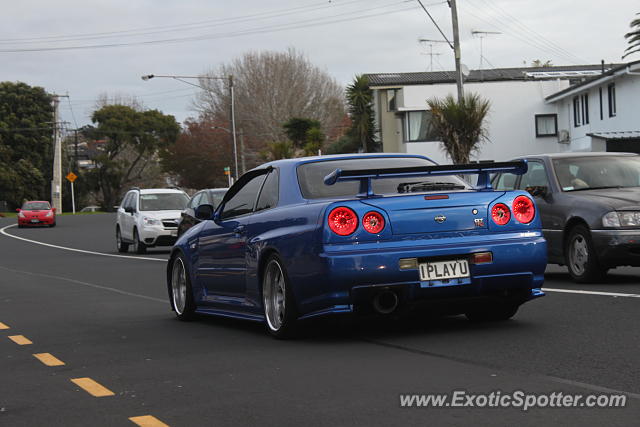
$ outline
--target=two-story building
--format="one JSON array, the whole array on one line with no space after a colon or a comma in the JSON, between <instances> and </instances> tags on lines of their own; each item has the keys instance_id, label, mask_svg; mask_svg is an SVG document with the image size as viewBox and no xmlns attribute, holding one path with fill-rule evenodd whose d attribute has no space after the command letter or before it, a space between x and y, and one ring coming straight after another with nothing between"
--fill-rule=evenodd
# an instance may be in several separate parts
<instances>
[{"instance_id":1,"label":"two-story building","mask_svg":"<svg viewBox=\"0 0 640 427\"><path fill-rule=\"evenodd\" d=\"M472 160L506 160L520 155L570 151L593 151L606 149L606 143L591 144L591 140L612 140L619 135L602 136L602 132L640 129L640 121L633 128L633 96L640 101L639 80L633 73L637 63L613 66L595 65L514 68L471 71L465 80L465 91L477 93L490 101L491 107L487 120L488 138L472 156ZM456 94L454 72L418 72L414 73L383 73L367 75L374 95L374 107L377 130L385 152L402 152L426 155L440 163L450 162L432 126L427 100ZM598 81L605 80L604 86L619 78L627 78L628 82L616 84L631 93L622 97L619 89L613 88L614 108L625 103L629 116L624 118L613 115L620 125L613 130L582 125L575 128L573 118L574 99L587 91L595 91L587 96L584 115L592 124L597 110L589 109L589 105L597 106ZM603 96L608 96L607 87ZM640 117L639 111L634 117Z\"/></svg>"}]
</instances>

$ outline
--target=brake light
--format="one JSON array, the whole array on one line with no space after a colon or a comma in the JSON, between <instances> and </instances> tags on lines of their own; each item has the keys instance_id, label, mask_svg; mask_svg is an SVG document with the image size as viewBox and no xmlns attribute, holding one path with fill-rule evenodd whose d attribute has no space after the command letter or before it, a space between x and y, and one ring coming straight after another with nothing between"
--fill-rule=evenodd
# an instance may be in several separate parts
<instances>
[{"instance_id":1,"label":"brake light","mask_svg":"<svg viewBox=\"0 0 640 427\"><path fill-rule=\"evenodd\" d=\"M494 222L498 225L504 225L508 223L511 217L511 213L507 205L501 203L497 203L499 204L494 205L491 211L491 216Z\"/></svg>"},{"instance_id":2,"label":"brake light","mask_svg":"<svg viewBox=\"0 0 640 427\"><path fill-rule=\"evenodd\" d=\"M374 234L378 234L384 229L385 225L384 217L380 213L372 211L365 214L362 219L363 227L367 232Z\"/></svg>"},{"instance_id":3,"label":"brake light","mask_svg":"<svg viewBox=\"0 0 640 427\"><path fill-rule=\"evenodd\" d=\"M512 207L513 212L514 216L520 223L527 224L533 220L535 216L535 206L532 200L525 196L522 195L515 198Z\"/></svg>"},{"instance_id":4,"label":"brake light","mask_svg":"<svg viewBox=\"0 0 640 427\"><path fill-rule=\"evenodd\" d=\"M335 233L342 236L346 236L351 234L356 230L358 223L358 219L356 214L352 209L345 207L337 207L330 212L328 218L328 224L330 229Z\"/></svg>"}]
</instances>

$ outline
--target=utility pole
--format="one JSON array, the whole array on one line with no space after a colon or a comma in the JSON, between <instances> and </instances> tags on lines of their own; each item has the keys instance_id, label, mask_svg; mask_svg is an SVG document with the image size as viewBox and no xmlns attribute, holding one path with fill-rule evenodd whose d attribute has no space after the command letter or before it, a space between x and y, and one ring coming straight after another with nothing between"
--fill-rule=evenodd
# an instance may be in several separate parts
<instances>
[{"instance_id":1,"label":"utility pole","mask_svg":"<svg viewBox=\"0 0 640 427\"><path fill-rule=\"evenodd\" d=\"M463 87L463 75L461 65L461 56L459 34L459 30L458 21L456 0L448 0L451 11L452 18L453 38L453 45L455 59L456 75L456 80L458 96L458 103L461 104L463 100L464 96Z\"/></svg>"},{"instance_id":2,"label":"utility pole","mask_svg":"<svg viewBox=\"0 0 640 427\"><path fill-rule=\"evenodd\" d=\"M61 95L53 94L54 120L53 134L54 142L54 149L53 170L51 186L51 202L57 213L62 213L62 157L60 128L61 124L59 117L59 105L61 97L68 97L65 95Z\"/></svg>"},{"instance_id":3,"label":"utility pole","mask_svg":"<svg viewBox=\"0 0 640 427\"><path fill-rule=\"evenodd\" d=\"M240 139L241 167L242 174L244 174L246 171L245 150L244 141L244 132L242 128L240 128L239 135Z\"/></svg>"},{"instance_id":4,"label":"utility pole","mask_svg":"<svg viewBox=\"0 0 640 427\"><path fill-rule=\"evenodd\" d=\"M235 108L234 88L233 75L228 76L229 81L230 91L231 115L232 137L234 151L235 167L235 177L236 181L239 177L238 164L238 154L236 136Z\"/></svg>"}]
</instances>

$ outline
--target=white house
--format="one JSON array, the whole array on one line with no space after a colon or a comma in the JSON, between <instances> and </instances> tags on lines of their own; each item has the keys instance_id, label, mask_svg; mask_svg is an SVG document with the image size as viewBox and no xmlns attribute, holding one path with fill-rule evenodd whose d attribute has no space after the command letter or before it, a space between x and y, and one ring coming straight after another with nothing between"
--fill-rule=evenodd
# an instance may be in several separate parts
<instances>
[{"instance_id":1,"label":"white house","mask_svg":"<svg viewBox=\"0 0 640 427\"><path fill-rule=\"evenodd\" d=\"M547 103L555 107L558 115L558 128L570 151L624 151L640 153L640 60L632 63L619 65L605 73L569 87L546 98Z\"/></svg>"},{"instance_id":2,"label":"white house","mask_svg":"<svg viewBox=\"0 0 640 427\"><path fill-rule=\"evenodd\" d=\"M583 91L598 91L597 87L592 88L591 82L616 76L628 79L623 89L630 92L624 99L635 97L640 100L638 76L620 75L627 65L635 70L634 64L612 66L590 65L551 67L540 67L473 70L465 80L465 92L477 93L492 102L488 120L488 142L483 143L479 152L473 155L473 160L506 160L521 155L568 151L604 149L602 144L591 145L587 148L586 133L604 132L603 128L584 127L572 128L564 120L571 119L565 103L569 102L573 108L574 89L582 87ZM450 162L431 126L427 99L456 94L454 72L419 72L414 73L384 73L367 75L374 95L374 106L376 126L385 152L402 152L426 155L440 163ZM617 104L623 106L619 87L617 93ZM594 119L596 111L592 109L585 114ZM594 97L588 105L598 105ZM633 118L626 119L616 116L620 123ZM624 130L640 129L640 122L636 126ZM600 136L589 136L590 141ZM599 96L594 92L589 97ZM632 115L630 107L627 114Z\"/></svg>"}]
</instances>

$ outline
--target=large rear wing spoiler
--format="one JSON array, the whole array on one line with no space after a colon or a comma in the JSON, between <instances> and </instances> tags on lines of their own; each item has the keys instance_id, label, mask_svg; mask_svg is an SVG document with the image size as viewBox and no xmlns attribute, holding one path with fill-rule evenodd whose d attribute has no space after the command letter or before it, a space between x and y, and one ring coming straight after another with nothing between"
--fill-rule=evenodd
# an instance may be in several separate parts
<instances>
[{"instance_id":1,"label":"large rear wing spoiler","mask_svg":"<svg viewBox=\"0 0 640 427\"><path fill-rule=\"evenodd\" d=\"M500 162L448 165L423 166L398 168L349 170L336 169L325 177L323 182L327 185L333 185L337 182L344 181L360 181L360 189L359 196L370 197L375 195L373 191L371 182L373 179L403 177L437 176L454 175L469 175L478 174L477 189L487 191L492 190L490 178L490 174L499 173L509 173L521 175L527 172L528 167L526 159L509 162Z\"/></svg>"}]
</instances>

